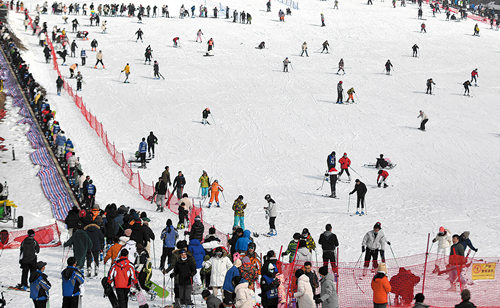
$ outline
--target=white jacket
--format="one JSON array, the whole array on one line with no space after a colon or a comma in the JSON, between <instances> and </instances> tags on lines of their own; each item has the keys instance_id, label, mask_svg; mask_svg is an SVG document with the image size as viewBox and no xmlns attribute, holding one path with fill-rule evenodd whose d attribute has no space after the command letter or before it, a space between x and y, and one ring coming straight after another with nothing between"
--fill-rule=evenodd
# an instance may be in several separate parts
<instances>
[{"instance_id":1,"label":"white jacket","mask_svg":"<svg viewBox=\"0 0 500 308\"><path fill-rule=\"evenodd\" d=\"M376 236L373 230L372 230L368 232L367 232L363 239L362 246L365 247L369 248L371 250L381 250L385 251L385 244L387 241L384 232L380 229Z\"/></svg>"},{"instance_id":2,"label":"white jacket","mask_svg":"<svg viewBox=\"0 0 500 308\"><path fill-rule=\"evenodd\" d=\"M185 197L181 199L180 199L177 204L180 205L184 202L186 204L183 206L185 210L189 212L190 211L192 207L192 203L191 199L190 199L186 197Z\"/></svg>"},{"instance_id":3,"label":"white jacket","mask_svg":"<svg viewBox=\"0 0 500 308\"><path fill-rule=\"evenodd\" d=\"M230 259L226 256L220 258L215 256L213 256L208 260L203 263L203 266L208 269L211 266L210 287L222 287L224 283L226 273L233 265Z\"/></svg>"},{"instance_id":4,"label":"white jacket","mask_svg":"<svg viewBox=\"0 0 500 308\"><path fill-rule=\"evenodd\" d=\"M267 213L269 217L277 217L277 207L275 202L268 202L268 206L266 210L266 214Z\"/></svg>"},{"instance_id":5,"label":"white jacket","mask_svg":"<svg viewBox=\"0 0 500 308\"><path fill-rule=\"evenodd\" d=\"M68 165L71 169L72 168L76 167L77 159L75 155L73 155L68 158Z\"/></svg>"},{"instance_id":6,"label":"white jacket","mask_svg":"<svg viewBox=\"0 0 500 308\"><path fill-rule=\"evenodd\" d=\"M304 275L300 276L297 281L297 291L293 296L298 299L297 300L298 306L301 308L316 308L316 305L313 298L313 291L308 277L304 274Z\"/></svg>"},{"instance_id":7,"label":"white jacket","mask_svg":"<svg viewBox=\"0 0 500 308\"><path fill-rule=\"evenodd\" d=\"M452 236L449 230L447 229L445 229L446 234L444 235L439 235L438 233L434 239L438 241L438 245L439 249L446 249L452 246L453 244L452 240Z\"/></svg>"},{"instance_id":8,"label":"white jacket","mask_svg":"<svg viewBox=\"0 0 500 308\"><path fill-rule=\"evenodd\" d=\"M248 282L243 282L245 283L241 283L236 286L235 291L236 296L234 306L237 308L253 308L253 291L247 287L249 286Z\"/></svg>"},{"instance_id":9,"label":"white jacket","mask_svg":"<svg viewBox=\"0 0 500 308\"><path fill-rule=\"evenodd\" d=\"M309 251L307 247L302 247L298 249L296 255L296 262L300 262L313 261L312 259L312 255Z\"/></svg>"},{"instance_id":10,"label":"white jacket","mask_svg":"<svg viewBox=\"0 0 500 308\"><path fill-rule=\"evenodd\" d=\"M122 249L125 249L129 251L128 258L130 263L133 264L134 264L135 260L138 255L137 256L136 246L136 242L133 240L128 240L126 244L124 245ZM120 255L119 253L118 255Z\"/></svg>"}]
</instances>

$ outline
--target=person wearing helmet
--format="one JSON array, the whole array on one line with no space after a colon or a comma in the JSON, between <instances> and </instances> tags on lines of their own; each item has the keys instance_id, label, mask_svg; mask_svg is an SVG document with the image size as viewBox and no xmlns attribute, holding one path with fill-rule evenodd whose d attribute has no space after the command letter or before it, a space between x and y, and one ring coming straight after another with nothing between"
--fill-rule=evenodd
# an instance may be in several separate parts
<instances>
[{"instance_id":1,"label":"person wearing helmet","mask_svg":"<svg viewBox=\"0 0 500 308\"><path fill-rule=\"evenodd\" d=\"M283 62L283 72L288 72L288 64L292 63L291 62L291 60L290 62L287 56L286 58Z\"/></svg>"},{"instance_id":2,"label":"person wearing helmet","mask_svg":"<svg viewBox=\"0 0 500 308\"><path fill-rule=\"evenodd\" d=\"M210 186L210 180L208 176L206 171L203 170L202 176L199 179L200 186L202 199L206 199L208 195L208 191Z\"/></svg>"},{"instance_id":3,"label":"person wearing helmet","mask_svg":"<svg viewBox=\"0 0 500 308\"><path fill-rule=\"evenodd\" d=\"M477 85L478 69L477 70L477 68L471 72L471 79L470 83L472 83L474 81L476 87Z\"/></svg>"},{"instance_id":4,"label":"person wearing helmet","mask_svg":"<svg viewBox=\"0 0 500 308\"><path fill-rule=\"evenodd\" d=\"M220 191L223 191L223 187L219 184L217 180L216 181L215 179L210 188L211 194L210 201L208 207L209 209L211 206L215 198L215 200L217 204L217 207L220 207L219 200L218 196Z\"/></svg>"},{"instance_id":5,"label":"person wearing helmet","mask_svg":"<svg viewBox=\"0 0 500 308\"><path fill-rule=\"evenodd\" d=\"M365 257L364 267L365 269L363 274L365 275L366 271L369 266L370 260L372 260L373 267L374 269L378 267L378 262L377 262L379 251L382 260L385 264L385 244L391 245L389 244L391 243L387 241L384 233L381 229L381 223L377 222L371 231L367 232L363 239L362 244L362 252L366 252Z\"/></svg>"},{"instance_id":6,"label":"person wearing helmet","mask_svg":"<svg viewBox=\"0 0 500 308\"><path fill-rule=\"evenodd\" d=\"M342 86L343 82L341 81L340 80L337 86L337 90L338 94L337 102L335 103L340 104L338 103L342 104L343 102L343 88Z\"/></svg>"},{"instance_id":7,"label":"person wearing helmet","mask_svg":"<svg viewBox=\"0 0 500 308\"><path fill-rule=\"evenodd\" d=\"M244 223L244 208L245 210L247 206L246 202L244 205L243 200L243 196L239 195L237 199L235 200L233 204L234 218L234 223L233 227L235 227L239 226L244 230L245 230Z\"/></svg>"},{"instance_id":8,"label":"person wearing helmet","mask_svg":"<svg viewBox=\"0 0 500 308\"><path fill-rule=\"evenodd\" d=\"M305 41L302 45L302 52L300 56L304 56L303 55L305 51L307 57L308 57L307 48L307 44Z\"/></svg>"},{"instance_id":9,"label":"person wearing helmet","mask_svg":"<svg viewBox=\"0 0 500 308\"><path fill-rule=\"evenodd\" d=\"M314 240L308 229L309 228L304 228L301 235L301 240L303 240L306 242L306 246L310 253L311 252L312 254L312 250L314 250L316 249L316 245Z\"/></svg>"},{"instance_id":10,"label":"person wearing helmet","mask_svg":"<svg viewBox=\"0 0 500 308\"><path fill-rule=\"evenodd\" d=\"M266 210L266 218L269 218L269 226L270 230L268 234L266 235L272 236L276 236L277 234L275 223L275 222L277 215L277 210L275 201L273 200L269 194L265 195L265 199L268 203L268 206L263 208Z\"/></svg>"}]
</instances>

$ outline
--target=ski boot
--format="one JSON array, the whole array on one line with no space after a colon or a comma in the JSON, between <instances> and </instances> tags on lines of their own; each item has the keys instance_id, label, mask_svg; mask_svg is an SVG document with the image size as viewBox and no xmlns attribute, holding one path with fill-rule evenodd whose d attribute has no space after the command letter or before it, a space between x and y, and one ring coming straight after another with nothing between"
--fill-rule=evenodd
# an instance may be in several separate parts
<instances>
[{"instance_id":1,"label":"ski boot","mask_svg":"<svg viewBox=\"0 0 500 308\"><path fill-rule=\"evenodd\" d=\"M364 210L363 212L362 210L361 215L365 215Z\"/></svg>"},{"instance_id":2,"label":"ski boot","mask_svg":"<svg viewBox=\"0 0 500 308\"><path fill-rule=\"evenodd\" d=\"M351 176L349 174L348 179L349 183L351 180Z\"/></svg>"},{"instance_id":3,"label":"ski boot","mask_svg":"<svg viewBox=\"0 0 500 308\"><path fill-rule=\"evenodd\" d=\"M97 277L98 275L98 267L96 266L94 270L94 277Z\"/></svg>"},{"instance_id":4,"label":"ski boot","mask_svg":"<svg viewBox=\"0 0 500 308\"><path fill-rule=\"evenodd\" d=\"M210 208L212 204L210 201L207 208Z\"/></svg>"},{"instance_id":5,"label":"ski boot","mask_svg":"<svg viewBox=\"0 0 500 308\"><path fill-rule=\"evenodd\" d=\"M137 301L137 299L136 294L131 292L129 295L130 300L133 301Z\"/></svg>"},{"instance_id":6,"label":"ski boot","mask_svg":"<svg viewBox=\"0 0 500 308\"><path fill-rule=\"evenodd\" d=\"M388 186L385 182L384 184L384 188L387 188Z\"/></svg>"},{"instance_id":7,"label":"ski boot","mask_svg":"<svg viewBox=\"0 0 500 308\"><path fill-rule=\"evenodd\" d=\"M87 270L87 277L91 277L91 267L88 267Z\"/></svg>"},{"instance_id":8,"label":"ski boot","mask_svg":"<svg viewBox=\"0 0 500 308\"><path fill-rule=\"evenodd\" d=\"M273 236L274 234L272 229L266 234L269 236Z\"/></svg>"},{"instance_id":9,"label":"ski boot","mask_svg":"<svg viewBox=\"0 0 500 308\"><path fill-rule=\"evenodd\" d=\"M331 194L330 197L332 198L336 198L336 195L335 194Z\"/></svg>"},{"instance_id":10,"label":"ski boot","mask_svg":"<svg viewBox=\"0 0 500 308\"><path fill-rule=\"evenodd\" d=\"M359 215L360 214L358 210L356 211L356 215Z\"/></svg>"},{"instance_id":11,"label":"ski boot","mask_svg":"<svg viewBox=\"0 0 500 308\"><path fill-rule=\"evenodd\" d=\"M157 292L156 292L152 289L151 288L148 292L149 296L150 294L150 299L153 300L156 298L157 294Z\"/></svg>"},{"instance_id":12,"label":"ski boot","mask_svg":"<svg viewBox=\"0 0 500 308\"><path fill-rule=\"evenodd\" d=\"M220 207L220 205L218 201L217 203L217 207Z\"/></svg>"},{"instance_id":13,"label":"ski boot","mask_svg":"<svg viewBox=\"0 0 500 308\"><path fill-rule=\"evenodd\" d=\"M273 236L277 236L277 232L275 228L273 231L274 231Z\"/></svg>"}]
</instances>

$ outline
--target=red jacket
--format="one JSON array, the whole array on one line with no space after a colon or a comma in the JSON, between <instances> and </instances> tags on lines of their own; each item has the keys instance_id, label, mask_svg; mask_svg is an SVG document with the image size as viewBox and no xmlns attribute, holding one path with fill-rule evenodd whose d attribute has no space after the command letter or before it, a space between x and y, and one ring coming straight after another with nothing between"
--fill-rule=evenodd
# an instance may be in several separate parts
<instances>
[{"instance_id":1,"label":"red jacket","mask_svg":"<svg viewBox=\"0 0 500 308\"><path fill-rule=\"evenodd\" d=\"M109 272L108 279L108 283L111 284L114 282L114 288L131 288L133 282L134 285L138 284L134 268L129 262L128 257L120 257L112 266Z\"/></svg>"},{"instance_id":2,"label":"red jacket","mask_svg":"<svg viewBox=\"0 0 500 308\"><path fill-rule=\"evenodd\" d=\"M474 70L474 71L471 72L471 76L478 76L478 72Z\"/></svg>"},{"instance_id":3,"label":"red jacket","mask_svg":"<svg viewBox=\"0 0 500 308\"><path fill-rule=\"evenodd\" d=\"M338 160L340 161L338 161L341 166L341 169L348 169L349 165L350 167L351 162L349 158L343 156L343 157Z\"/></svg>"},{"instance_id":4,"label":"red jacket","mask_svg":"<svg viewBox=\"0 0 500 308\"><path fill-rule=\"evenodd\" d=\"M381 174L379 174L377 178L377 182L378 182L381 176L385 179L389 176L388 172L384 170L383 170Z\"/></svg>"}]
</instances>

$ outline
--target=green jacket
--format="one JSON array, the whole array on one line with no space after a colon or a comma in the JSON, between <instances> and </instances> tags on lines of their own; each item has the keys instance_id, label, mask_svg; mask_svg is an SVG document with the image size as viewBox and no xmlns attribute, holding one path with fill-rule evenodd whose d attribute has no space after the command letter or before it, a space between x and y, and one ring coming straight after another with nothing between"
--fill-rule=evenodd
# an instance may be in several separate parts
<instances>
[{"instance_id":1,"label":"green jacket","mask_svg":"<svg viewBox=\"0 0 500 308\"><path fill-rule=\"evenodd\" d=\"M208 188L210 185L210 181L208 176L204 176L202 175L199 180L200 184L201 182L201 187L204 188Z\"/></svg>"},{"instance_id":2,"label":"green jacket","mask_svg":"<svg viewBox=\"0 0 500 308\"><path fill-rule=\"evenodd\" d=\"M298 244L298 242L295 242L293 239L289 244L287 250L283 253L286 255L290 254L289 255L289 263L292 263L294 259Z\"/></svg>"},{"instance_id":3,"label":"green jacket","mask_svg":"<svg viewBox=\"0 0 500 308\"><path fill-rule=\"evenodd\" d=\"M234 215L235 216L243 217L244 215L244 209L248 206L241 201L242 200L236 199L233 205Z\"/></svg>"},{"instance_id":4,"label":"green jacket","mask_svg":"<svg viewBox=\"0 0 500 308\"><path fill-rule=\"evenodd\" d=\"M73 246L74 256L77 261L77 267L84 267L86 257L86 253L92 248L93 244L89 236L84 230L79 229L74 232L72 236L68 241L64 243L63 247Z\"/></svg>"}]
</instances>

